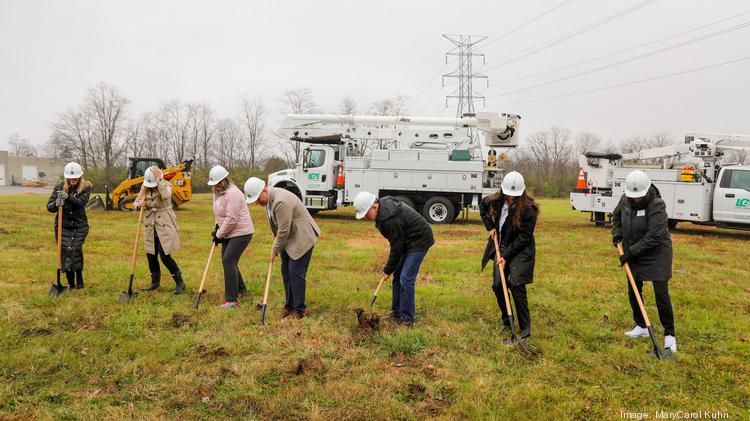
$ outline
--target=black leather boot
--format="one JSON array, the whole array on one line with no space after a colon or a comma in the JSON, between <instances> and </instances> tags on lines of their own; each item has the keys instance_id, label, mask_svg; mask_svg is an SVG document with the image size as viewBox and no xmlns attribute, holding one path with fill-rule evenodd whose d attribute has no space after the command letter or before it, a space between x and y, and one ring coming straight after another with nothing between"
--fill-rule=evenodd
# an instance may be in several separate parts
<instances>
[{"instance_id":1,"label":"black leather boot","mask_svg":"<svg viewBox=\"0 0 750 421\"><path fill-rule=\"evenodd\" d=\"M160 285L160 272L152 272L151 275L151 284L149 287L141 288L141 291L154 291L159 289Z\"/></svg>"},{"instance_id":2,"label":"black leather boot","mask_svg":"<svg viewBox=\"0 0 750 421\"><path fill-rule=\"evenodd\" d=\"M182 272L178 271L172 275L176 283L176 287L174 293L176 295L181 294L184 292L185 288L185 284L182 278L181 273Z\"/></svg>"},{"instance_id":3,"label":"black leather boot","mask_svg":"<svg viewBox=\"0 0 750 421\"><path fill-rule=\"evenodd\" d=\"M65 273L70 289L74 289L76 285L75 284L75 272L73 271L66 271Z\"/></svg>"},{"instance_id":4,"label":"black leather boot","mask_svg":"<svg viewBox=\"0 0 750 421\"><path fill-rule=\"evenodd\" d=\"M76 289L83 289L84 287L84 282L83 278L82 271L76 271Z\"/></svg>"}]
</instances>

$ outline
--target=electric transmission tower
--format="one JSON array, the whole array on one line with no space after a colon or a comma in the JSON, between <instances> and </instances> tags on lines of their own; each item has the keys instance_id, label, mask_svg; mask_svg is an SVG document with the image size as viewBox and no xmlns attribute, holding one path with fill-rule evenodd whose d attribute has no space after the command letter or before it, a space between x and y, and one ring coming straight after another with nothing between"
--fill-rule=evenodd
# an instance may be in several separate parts
<instances>
[{"instance_id":1,"label":"electric transmission tower","mask_svg":"<svg viewBox=\"0 0 750 421\"><path fill-rule=\"evenodd\" d=\"M445 78L458 78L458 88L446 97L446 106L447 108L449 99L458 99L456 116L460 118L465 114L474 114L474 100L481 99L484 104L485 97L473 91L473 79L485 79L488 86L488 77L475 71L473 64L474 57L481 57L484 65L485 56L481 53L475 52L474 47L480 42L488 38L486 36L468 35L461 35L443 34L444 37L453 43L455 47L446 53L446 63L448 63L448 56L458 56L458 68L451 72L443 75L442 80L443 87L445 84Z\"/></svg>"}]
</instances>

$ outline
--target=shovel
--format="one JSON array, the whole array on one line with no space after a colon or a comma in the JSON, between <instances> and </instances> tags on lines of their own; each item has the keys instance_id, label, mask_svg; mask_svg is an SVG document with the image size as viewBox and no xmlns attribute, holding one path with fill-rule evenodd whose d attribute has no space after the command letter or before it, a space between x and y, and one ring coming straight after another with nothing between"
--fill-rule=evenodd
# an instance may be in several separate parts
<instances>
[{"instance_id":1,"label":"shovel","mask_svg":"<svg viewBox=\"0 0 750 421\"><path fill-rule=\"evenodd\" d=\"M201 281L199 288L198 294L195 301L195 309L198 309L201 299L205 291L203 288L212 257L215 249L216 243L212 241L212 243L207 262L205 267L203 273Z\"/></svg>"},{"instance_id":2,"label":"shovel","mask_svg":"<svg viewBox=\"0 0 750 421\"><path fill-rule=\"evenodd\" d=\"M62 236L62 218L63 206L58 207L57 224L57 271L56 276L57 282L52 284L52 286L48 294L53 297L56 297L64 295L68 287L62 285L61 280L62 263L61 262Z\"/></svg>"},{"instance_id":3,"label":"shovel","mask_svg":"<svg viewBox=\"0 0 750 421\"><path fill-rule=\"evenodd\" d=\"M123 292L119 295L119 302L122 303L126 302L137 297L138 293L133 291L133 286L134 274L137 251L138 243L142 221L143 213L145 206L141 206L137 226L134 245L131 261L131 265L130 272L128 290Z\"/></svg>"},{"instance_id":4,"label":"shovel","mask_svg":"<svg viewBox=\"0 0 750 421\"><path fill-rule=\"evenodd\" d=\"M267 306L269 291L270 283L272 275L272 270L273 262L275 255L272 253L270 258L266 282L264 295L261 310L261 325L265 324L264 323Z\"/></svg>"},{"instance_id":5,"label":"shovel","mask_svg":"<svg viewBox=\"0 0 750 421\"><path fill-rule=\"evenodd\" d=\"M388 275L384 274L381 278L370 302L370 307L372 308L377 298L380 289L385 280L388 279Z\"/></svg>"},{"instance_id":6,"label":"shovel","mask_svg":"<svg viewBox=\"0 0 750 421\"><path fill-rule=\"evenodd\" d=\"M674 357L670 349L666 348L664 350L660 350L651 324L647 314L640 295L638 292L632 272L628 263L627 262L622 266L625 268L630 285L634 292L643 318L651 340L653 345L653 352L650 352L650 355L658 359L674 360ZM617 243L617 249L621 257L624 253L622 243Z\"/></svg>"},{"instance_id":7,"label":"shovel","mask_svg":"<svg viewBox=\"0 0 750 421\"><path fill-rule=\"evenodd\" d=\"M501 257L498 239L499 235L500 235L498 230L493 238L496 255L495 263L496 262L501 279L501 283L506 307L506 311L509 317L511 334L510 340L505 343L509 345L514 344L520 344L516 336L515 329L514 318L510 301L504 270L504 265L497 264L497 259L500 255Z\"/></svg>"}]
</instances>

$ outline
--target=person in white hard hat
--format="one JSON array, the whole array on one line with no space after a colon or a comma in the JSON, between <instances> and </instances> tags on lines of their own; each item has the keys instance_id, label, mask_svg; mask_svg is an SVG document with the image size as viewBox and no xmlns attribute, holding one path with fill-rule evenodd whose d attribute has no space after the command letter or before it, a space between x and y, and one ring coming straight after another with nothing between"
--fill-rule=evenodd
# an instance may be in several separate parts
<instances>
[{"instance_id":1,"label":"person in white hard hat","mask_svg":"<svg viewBox=\"0 0 750 421\"><path fill-rule=\"evenodd\" d=\"M483 269L489 260L495 260L497 264L493 266L493 282L492 287L502 314L502 329L510 329L511 320L507 312L498 266L503 267L508 288L515 304L515 312L521 332L520 339L524 341L531 336L531 319L528 303L526 285L532 283L535 264L535 243L534 232L539 212L539 206L527 192L524 179L520 173L514 171L504 175L500 190L480 201L480 214L486 229L490 232L482 262ZM494 237L499 235L500 257L495 254Z\"/></svg>"},{"instance_id":2,"label":"person in white hard hat","mask_svg":"<svg viewBox=\"0 0 750 421\"><path fill-rule=\"evenodd\" d=\"M659 318L664 329L665 347L673 352L677 351L674 323L674 317L668 285L668 281L671 277L673 255L671 238L668 227L668 217L665 203L656 187L652 183L647 174L637 169L628 174L625 183L625 191L612 214L612 240L614 245L622 243L624 253L620 258L620 264L628 263L635 279L638 294L642 297L643 281L652 281ZM636 327L624 334L630 338L650 337L639 308L635 294L628 281L628 294Z\"/></svg>"},{"instance_id":3,"label":"person in white hard hat","mask_svg":"<svg viewBox=\"0 0 750 421\"><path fill-rule=\"evenodd\" d=\"M156 166L152 166L145 171L141 189L134 203L136 209L145 207L144 228L144 243L149 269L151 273L151 285L140 290L145 291L153 291L159 289L161 276L159 257L172 276L176 285L174 294L180 294L184 292L185 284L178 266L172 255L178 250L180 245L178 228L172 204L172 185L164 179L162 170Z\"/></svg>"},{"instance_id":4,"label":"person in white hard hat","mask_svg":"<svg viewBox=\"0 0 750 421\"><path fill-rule=\"evenodd\" d=\"M400 324L407 326L412 326L414 322L416 305L415 300L415 285L421 265L429 250L435 242L432 230L428 222L417 212L405 203L393 197L386 196L379 199L372 193L361 191L355 198L353 203L356 210L356 218L374 221L376 227L384 238L388 239L390 246L390 251L388 259L382 271L382 275L392 275L392 310L390 318Z\"/></svg>"},{"instance_id":5,"label":"person in white hard hat","mask_svg":"<svg viewBox=\"0 0 750 421\"><path fill-rule=\"evenodd\" d=\"M281 259L280 271L283 279L286 302L280 318L300 319L305 317L307 309L306 298L306 278L314 247L321 232L314 220L299 198L293 193L284 189L267 186L263 180L254 177L247 180L244 187L247 204L256 203L266 208L266 212L271 230L274 236L271 260L276 255L280 255Z\"/></svg>"},{"instance_id":6,"label":"person in white hard hat","mask_svg":"<svg viewBox=\"0 0 750 421\"><path fill-rule=\"evenodd\" d=\"M225 288L225 302L219 306L225 308L232 308L239 305L239 295L244 295L247 290L241 273L238 266L239 259L251 241L254 229L252 220L247 208L244 195L231 179L228 172L224 167L217 165L210 169L208 184L213 187L213 208L216 222L212 236L214 243L222 245L222 260Z\"/></svg>"},{"instance_id":7,"label":"person in white hard hat","mask_svg":"<svg viewBox=\"0 0 750 421\"><path fill-rule=\"evenodd\" d=\"M85 207L88 202L92 184L84 179L83 175L84 171L78 163L70 162L64 166L64 180L56 185L48 201L47 210L52 213L56 213L61 206L63 211L62 224L62 267L71 288L80 289L84 287L83 270L84 261L83 250L83 245L89 231L89 227ZM57 240L57 218L55 218L55 240Z\"/></svg>"}]
</instances>

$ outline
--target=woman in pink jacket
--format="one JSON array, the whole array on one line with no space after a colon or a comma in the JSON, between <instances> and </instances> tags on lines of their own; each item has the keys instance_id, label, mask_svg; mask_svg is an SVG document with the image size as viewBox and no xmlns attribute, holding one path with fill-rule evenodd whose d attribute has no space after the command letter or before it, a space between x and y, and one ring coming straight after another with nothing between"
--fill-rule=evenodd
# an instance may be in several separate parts
<instances>
[{"instance_id":1,"label":"woman in pink jacket","mask_svg":"<svg viewBox=\"0 0 750 421\"><path fill-rule=\"evenodd\" d=\"M218 164L210 170L208 185L213 186L213 207L216 224L212 235L214 244L222 244L222 259L225 287L225 302L219 306L225 308L232 308L239 305L238 295L246 293L246 287L238 267L239 258L250 243L254 231L252 221L247 208L244 194L232 181L227 170Z\"/></svg>"}]
</instances>

